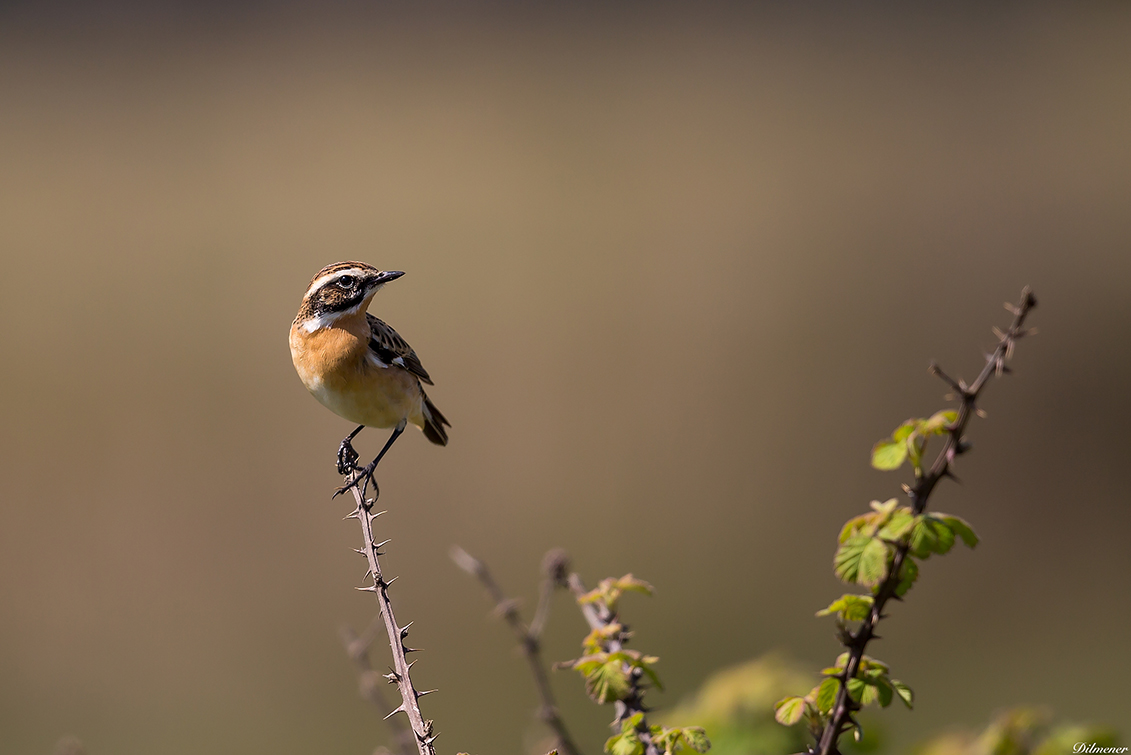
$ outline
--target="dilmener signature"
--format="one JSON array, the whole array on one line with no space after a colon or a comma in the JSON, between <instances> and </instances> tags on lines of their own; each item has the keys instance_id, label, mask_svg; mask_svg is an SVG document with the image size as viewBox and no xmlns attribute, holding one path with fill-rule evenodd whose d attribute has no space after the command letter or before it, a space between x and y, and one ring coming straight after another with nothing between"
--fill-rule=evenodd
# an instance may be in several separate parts
<instances>
[{"instance_id":1,"label":"dilmener signature","mask_svg":"<svg viewBox=\"0 0 1131 755\"><path fill-rule=\"evenodd\" d=\"M1073 747L1073 753L1080 753L1096 754L1103 753L1128 753L1129 749L1127 746L1108 747L1100 746L1095 743L1076 742Z\"/></svg>"}]
</instances>

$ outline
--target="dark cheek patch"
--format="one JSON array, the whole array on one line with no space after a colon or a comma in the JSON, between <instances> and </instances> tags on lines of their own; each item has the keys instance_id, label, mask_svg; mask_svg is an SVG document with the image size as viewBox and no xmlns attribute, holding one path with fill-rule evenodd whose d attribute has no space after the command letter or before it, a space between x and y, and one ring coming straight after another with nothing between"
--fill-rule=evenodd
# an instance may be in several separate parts
<instances>
[{"instance_id":1,"label":"dark cheek patch","mask_svg":"<svg viewBox=\"0 0 1131 755\"><path fill-rule=\"evenodd\" d=\"M329 284L312 298L312 315L317 316L346 310L360 303L363 297L359 294L349 294L337 288L335 284Z\"/></svg>"}]
</instances>

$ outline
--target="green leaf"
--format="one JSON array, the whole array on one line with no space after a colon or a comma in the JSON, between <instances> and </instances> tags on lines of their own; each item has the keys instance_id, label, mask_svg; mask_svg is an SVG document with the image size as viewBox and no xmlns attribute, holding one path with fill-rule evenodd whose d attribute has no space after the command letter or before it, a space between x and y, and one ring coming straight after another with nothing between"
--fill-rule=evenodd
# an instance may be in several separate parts
<instances>
[{"instance_id":1,"label":"green leaf","mask_svg":"<svg viewBox=\"0 0 1131 755\"><path fill-rule=\"evenodd\" d=\"M870 502L870 507L880 516L876 523L878 524L886 521L896 509L898 502L894 497L884 502L874 501Z\"/></svg>"},{"instance_id":2,"label":"green leaf","mask_svg":"<svg viewBox=\"0 0 1131 755\"><path fill-rule=\"evenodd\" d=\"M955 534L947 524L930 515L922 515L911 530L909 541L910 550L917 558L926 559L933 553L944 554L950 550L955 541Z\"/></svg>"},{"instance_id":3,"label":"green leaf","mask_svg":"<svg viewBox=\"0 0 1131 755\"><path fill-rule=\"evenodd\" d=\"M900 681L892 679L891 682L893 688L896 694L909 709L912 709L914 695L912 690Z\"/></svg>"},{"instance_id":4,"label":"green leaf","mask_svg":"<svg viewBox=\"0 0 1131 755\"><path fill-rule=\"evenodd\" d=\"M877 535L882 539L895 542L900 542L913 526L916 520L909 507L901 507L893 512L887 522L878 530Z\"/></svg>"},{"instance_id":5,"label":"green leaf","mask_svg":"<svg viewBox=\"0 0 1131 755\"><path fill-rule=\"evenodd\" d=\"M848 692L850 697L855 701L860 703L865 690L868 686L863 680L856 678L852 678L848 680Z\"/></svg>"},{"instance_id":6,"label":"green leaf","mask_svg":"<svg viewBox=\"0 0 1131 755\"><path fill-rule=\"evenodd\" d=\"M651 595L653 590L652 586L646 582L635 578L631 573L618 579L608 578L602 580L595 589L578 598L578 602L583 604L601 601L605 603L615 613L617 603L622 594L629 591Z\"/></svg>"},{"instance_id":7,"label":"green leaf","mask_svg":"<svg viewBox=\"0 0 1131 755\"><path fill-rule=\"evenodd\" d=\"M881 707L888 707L892 701L893 697L893 688L890 682L885 676L876 680L875 688L877 692L878 701Z\"/></svg>"},{"instance_id":8,"label":"green leaf","mask_svg":"<svg viewBox=\"0 0 1131 755\"><path fill-rule=\"evenodd\" d=\"M951 410L943 410L936 413L921 424L919 431L925 435L931 434L940 435L949 432L948 428L954 424L957 420L957 411Z\"/></svg>"},{"instance_id":9,"label":"green leaf","mask_svg":"<svg viewBox=\"0 0 1131 755\"><path fill-rule=\"evenodd\" d=\"M651 730L653 743L657 747L663 749L665 755L673 755L681 748L689 748L701 753L707 752L711 746L703 729L699 727L665 728L667 727L654 726Z\"/></svg>"},{"instance_id":10,"label":"green leaf","mask_svg":"<svg viewBox=\"0 0 1131 755\"><path fill-rule=\"evenodd\" d=\"M658 690L663 691L663 686L657 674L651 667L652 664L659 660L657 656L642 656L638 662L629 661L633 666L640 669L648 677L651 682Z\"/></svg>"},{"instance_id":11,"label":"green leaf","mask_svg":"<svg viewBox=\"0 0 1131 755\"><path fill-rule=\"evenodd\" d=\"M918 419L909 419L900 425L892 434L891 439L897 442L904 441L917 429L921 421Z\"/></svg>"},{"instance_id":12,"label":"green leaf","mask_svg":"<svg viewBox=\"0 0 1131 755\"><path fill-rule=\"evenodd\" d=\"M851 583L857 583L861 557L868 545L875 540L870 536L865 534L856 533L849 536L838 549L834 557L834 571L837 577L846 582Z\"/></svg>"},{"instance_id":13,"label":"green leaf","mask_svg":"<svg viewBox=\"0 0 1131 755\"><path fill-rule=\"evenodd\" d=\"M861 690L859 702L863 705L869 705L877 701L879 697L879 686L875 683L870 683L864 680L860 680L865 682Z\"/></svg>"},{"instance_id":14,"label":"green leaf","mask_svg":"<svg viewBox=\"0 0 1131 755\"><path fill-rule=\"evenodd\" d=\"M644 751L644 744L640 741L637 731L643 720L644 714L639 712L621 722L621 733L610 738L605 744L605 751L613 755L642 755Z\"/></svg>"},{"instance_id":15,"label":"green leaf","mask_svg":"<svg viewBox=\"0 0 1131 755\"><path fill-rule=\"evenodd\" d=\"M631 731L628 733L624 733L611 737L605 744L605 752L611 755L643 755L645 748L635 731Z\"/></svg>"},{"instance_id":16,"label":"green leaf","mask_svg":"<svg viewBox=\"0 0 1131 755\"><path fill-rule=\"evenodd\" d=\"M631 689L631 683L625 670L625 664L619 653L611 655L600 653L590 656L586 656L575 662L574 666L585 678L587 694L597 703L603 704L623 699Z\"/></svg>"},{"instance_id":17,"label":"green leaf","mask_svg":"<svg viewBox=\"0 0 1131 755\"><path fill-rule=\"evenodd\" d=\"M906 440L908 456L917 476L921 476L922 457L926 443L926 438L917 433L915 433Z\"/></svg>"},{"instance_id":18,"label":"green leaf","mask_svg":"<svg viewBox=\"0 0 1131 755\"><path fill-rule=\"evenodd\" d=\"M702 727L695 726L691 727L683 727L682 734L685 743L698 753L706 753L711 747L711 743L705 731Z\"/></svg>"},{"instance_id":19,"label":"green leaf","mask_svg":"<svg viewBox=\"0 0 1131 755\"><path fill-rule=\"evenodd\" d=\"M852 535L858 532L868 525L874 517L874 514L870 513L854 517L844 524L838 538L838 542L842 544L848 540Z\"/></svg>"},{"instance_id":20,"label":"green leaf","mask_svg":"<svg viewBox=\"0 0 1131 755\"><path fill-rule=\"evenodd\" d=\"M918 565L911 556L906 556L900 570L900 581L895 590L895 595L901 597L906 593L917 580L919 572Z\"/></svg>"},{"instance_id":21,"label":"green leaf","mask_svg":"<svg viewBox=\"0 0 1131 755\"><path fill-rule=\"evenodd\" d=\"M835 704L837 695L840 687L840 680L830 677L823 680L819 686L816 697L816 706L819 712L823 714L830 712Z\"/></svg>"},{"instance_id":22,"label":"green leaf","mask_svg":"<svg viewBox=\"0 0 1131 755\"><path fill-rule=\"evenodd\" d=\"M862 621L869 615L874 599L870 596L846 594L830 604L827 608L817 612L816 616L824 616L836 613L843 619L847 621Z\"/></svg>"},{"instance_id":23,"label":"green leaf","mask_svg":"<svg viewBox=\"0 0 1131 755\"><path fill-rule=\"evenodd\" d=\"M795 723L803 718L805 714L805 697L785 697L784 700L779 700L774 706L774 719L784 726L791 726Z\"/></svg>"},{"instance_id":24,"label":"green leaf","mask_svg":"<svg viewBox=\"0 0 1131 755\"><path fill-rule=\"evenodd\" d=\"M872 450L871 465L875 468L882 471L890 471L898 469L907 457L908 453L908 447L906 442L902 440L881 440L875 444Z\"/></svg>"},{"instance_id":25,"label":"green leaf","mask_svg":"<svg viewBox=\"0 0 1131 755\"><path fill-rule=\"evenodd\" d=\"M960 538L967 547L973 548L978 544L979 539L967 522L960 518L955 516L943 514L936 514L936 518L943 522L952 532Z\"/></svg>"},{"instance_id":26,"label":"green leaf","mask_svg":"<svg viewBox=\"0 0 1131 755\"><path fill-rule=\"evenodd\" d=\"M863 672L869 672L873 674L877 671L885 675L889 670L888 665L881 661L870 656L864 655L861 659L858 669L858 675Z\"/></svg>"},{"instance_id":27,"label":"green leaf","mask_svg":"<svg viewBox=\"0 0 1131 755\"><path fill-rule=\"evenodd\" d=\"M857 583L870 587L879 584L887 575L888 566L889 546L878 538L870 538L868 542L863 549L859 558L858 564Z\"/></svg>"}]
</instances>

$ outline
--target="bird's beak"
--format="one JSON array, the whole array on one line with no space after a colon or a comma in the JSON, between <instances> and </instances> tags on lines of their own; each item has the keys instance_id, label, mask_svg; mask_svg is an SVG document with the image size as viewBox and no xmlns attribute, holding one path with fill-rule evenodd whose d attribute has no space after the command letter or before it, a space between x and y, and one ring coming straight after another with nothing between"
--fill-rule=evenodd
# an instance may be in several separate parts
<instances>
[{"instance_id":1,"label":"bird's beak","mask_svg":"<svg viewBox=\"0 0 1131 755\"><path fill-rule=\"evenodd\" d=\"M370 287L380 287L387 283L402 277L405 273L402 271L384 271L379 273L376 277L371 280Z\"/></svg>"}]
</instances>

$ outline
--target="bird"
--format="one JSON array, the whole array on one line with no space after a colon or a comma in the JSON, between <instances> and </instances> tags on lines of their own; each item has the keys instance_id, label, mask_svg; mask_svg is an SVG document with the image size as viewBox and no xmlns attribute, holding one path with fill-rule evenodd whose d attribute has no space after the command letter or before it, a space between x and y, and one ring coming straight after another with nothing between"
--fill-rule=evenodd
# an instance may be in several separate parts
<instances>
[{"instance_id":1,"label":"bird","mask_svg":"<svg viewBox=\"0 0 1131 755\"><path fill-rule=\"evenodd\" d=\"M339 445L336 468L342 476L360 472L335 493L335 497L362 481L362 500L370 483L377 487L373 475L375 468L410 422L420 428L428 440L440 446L447 446L449 422L430 399L421 384L433 385L433 380L410 345L393 328L367 311L376 293L388 283L405 275L402 271L384 271L363 262L345 261L326 266L312 278L290 330L289 341L293 364L303 385L319 402L338 415L358 425ZM377 457L364 468L357 466L358 455L351 442L365 427L392 428L392 433Z\"/></svg>"}]
</instances>

